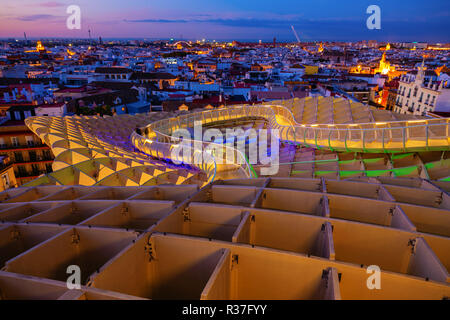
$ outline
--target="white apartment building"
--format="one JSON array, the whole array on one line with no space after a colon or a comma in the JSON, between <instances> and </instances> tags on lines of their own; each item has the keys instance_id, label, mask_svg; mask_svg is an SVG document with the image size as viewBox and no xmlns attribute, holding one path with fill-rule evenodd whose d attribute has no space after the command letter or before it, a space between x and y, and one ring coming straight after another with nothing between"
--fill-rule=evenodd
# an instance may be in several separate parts
<instances>
[{"instance_id":1,"label":"white apartment building","mask_svg":"<svg viewBox=\"0 0 450 320\"><path fill-rule=\"evenodd\" d=\"M450 112L450 91L448 75L444 74L438 78L438 81L434 81L433 78L426 78L424 63L422 63L422 66L418 68L418 72L417 75L409 74L403 75L400 80L396 103L394 111L400 113L405 114L426 115L427 112L432 112L436 111L443 112Z\"/></svg>"}]
</instances>

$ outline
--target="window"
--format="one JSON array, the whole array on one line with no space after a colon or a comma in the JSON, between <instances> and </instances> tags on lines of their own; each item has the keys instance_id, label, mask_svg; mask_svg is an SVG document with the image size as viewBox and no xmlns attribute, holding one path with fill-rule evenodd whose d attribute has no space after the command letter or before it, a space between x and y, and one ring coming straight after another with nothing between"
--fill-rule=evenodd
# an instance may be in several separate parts
<instances>
[{"instance_id":1,"label":"window","mask_svg":"<svg viewBox=\"0 0 450 320\"><path fill-rule=\"evenodd\" d=\"M9 177L7 173L6 173L2 175L2 182L5 189L9 189L10 187L10 182Z\"/></svg>"},{"instance_id":2,"label":"window","mask_svg":"<svg viewBox=\"0 0 450 320\"><path fill-rule=\"evenodd\" d=\"M15 163L16 162L24 162L22 152L14 152Z\"/></svg>"},{"instance_id":3,"label":"window","mask_svg":"<svg viewBox=\"0 0 450 320\"><path fill-rule=\"evenodd\" d=\"M32 117L32 115L31 111L24 111L24 116L25 118Z\"/></svg>"},{"instance_id":4,"label":"window","mask_svg":"<svg viewBox=\"0 0 450 320\"><path fill-rule=\"evenodd\" d=\"M39 168L36 164L32 164L31 166L32 170L32 174L33 176L37 176L41 173L39 173Z\"/></svg>"},{"instance_id":5,"label":"window","mask_svg":"<svg viewBox=\"0 0 450 320\"><path fill-rule=\"evenodd\" d=\"M122 79L126 79L126 75L122 75Z\"/></svg>"},{"instance_id":6,"label":"window","mask_svg":"<svg viewBox=\"0 0 450 320\"><path fill-rule=\"evenodd\" d=\"M6 148L7 147L5 142L4 138L0 137L0 148Z\"/></svg>"},{"instance_id":7,"label":"window","mask_svg":"<svg viewBox=\"0 0 450 320\"><path fill-rule=\"evenodd\" d=\"M43 150L43 154L44 160L50 160L52 158L49 150Z\"/></svg>"},{"instance_id":8,"label":"window","mask_svg":"<svg viewBox=\"0 0 450 320\"><path fill-rule=\"evenodd\" d=\"M17 137L11 137L11 140L12 146L16 147L19 146L19 141Z\"/></svg>"},{"instance_id":9,"label":"window","mask_svg":"<svg viewBox=\"0 0 450 320\"><path fill-rule=\"evenodd\" d=\"M31 147L35 146L35 144L34 140L32 136L26 136L27 145Z\"/></svg>"},{"instance_id":10,"label":"window","mask_svg":"<svg viewBox=\"0 0 450 320\"><path fill-rule=\"evenodd\" d=\"M18 165L19 177L26 177L28 175L26 170L25 166L21 166L23 165L19 166Z\"/></svg>"},{"instance_id":11,"label":"window","mask_svg":"<svg viewBox=\"0 0 450 320\"><path fill-rule=\"evenodd\" d=\"M21 120L21 116L20 111L15 111L14 114L15 120Z\"/></svg>"},{"instance_id":12,"label":"window","mask_svg":"<svg viewBox=\"0 0 450 320\"><path fill-rule=\"evenodd\" d=\"M30 150L29 155L30 162L34 162L37 161L37 156L35 151L31 151Z\"/></svg>"}]
</instances>

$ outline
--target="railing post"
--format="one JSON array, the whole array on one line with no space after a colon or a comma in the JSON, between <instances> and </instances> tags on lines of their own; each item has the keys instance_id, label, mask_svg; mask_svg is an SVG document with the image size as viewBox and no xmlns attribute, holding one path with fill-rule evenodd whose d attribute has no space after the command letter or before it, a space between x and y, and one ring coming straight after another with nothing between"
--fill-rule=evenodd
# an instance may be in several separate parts
<instances>
[{"instance_id":1,"label":"railing post","mask_svg":"<svg viewBox=\"0 0 450 320\"><path fill-rule=\"evenodd\" d=\"M318 150L319 149L321 148L318 146L317 137L317 131L314 127L313 131L314 129L315 143L316 146Z\"/></svg>"},{"instance_id":2,"label":"railing post","mask_svg":"<svg viewBox=\"0 0 450 320\"><path fill-rule=\"evenodd\" d=\"M348 128L347 128L345 137L344 144L346 151L349 152L348 145L347 147L347 142L348 134L350 129Z\"/></svg>"},{"instance_id":3,"label":"railing post","mask_svg":"<svg viewBox=\"0 0 450 320\"><path fill-rule=\"evenodd\" d=\"M429 126L427 122L426 127L426 150L429 150Z\"/></svg>"},{"instance_id":4,"label":"railing post","mask_svg":"<svg viewBox=\"0 0 450 320\"><path fill-rule=\"evenodd\" d=\"M362 132L362 146L363 152L367 152L365 150L365 131L366 133L365 129L361 128Z\"/></svg>"},{"instance_id":5,"label":"railing post","mask_svg":"<svg viewBox=\"0 0 450 320\"><path fill-rule=\"evenodd\" d=\"M404 151L406 151L406 129L408 128L404 127L402 129L403 146Z\"/></svg>"},{"instance_id":6,"label":"railing post","mask_svg":"<svg viewBox=\"0 0 450 320\"><path fill-rule=\"evenodd\" d=\"M329 147L331 151L334 151L331 145L331 140L332 130L333 129L329 128L329 135L328 139Z\"/></svg>"},{"instance_id":7,"label":"railing post","mask_svg":"<svg viewBox=\"0 0 450 320\"><path fill-rule=\"evenodd\" d=\"M448 140L449 137L449 122L447 119L446 124L446 136Z\"/></svg>"},{"instance_id":8,"label":"railing post","mask_svg":"<svg viewBox=\"0 0 450 320\"><path fill-rule=\"evenodd\" d=\"M304 145L306 146L307 145L306 140L306 134L307 132L306 127L303 127L304 133Z\"/></svg>"}]
</instances>

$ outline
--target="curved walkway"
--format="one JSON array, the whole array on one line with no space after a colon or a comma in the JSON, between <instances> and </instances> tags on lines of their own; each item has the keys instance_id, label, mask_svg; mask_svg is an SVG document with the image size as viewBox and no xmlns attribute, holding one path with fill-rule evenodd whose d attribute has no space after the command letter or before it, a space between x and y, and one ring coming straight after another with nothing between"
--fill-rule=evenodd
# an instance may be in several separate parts
<instances>
[{"instance_id":1,"label":"curved walkway","mask_svg":"<svg viewBox=\"0 0 450 320\"><path fill-rule=\"evenodd\" d=\"M450 150L450 141L449 132L450 118L440 119L432 119L340 124L301 124L296 121L294 116L288 108L278 105L243 105L220 109L197 112L155 122L141 129L141 134L134 132L131 136L132 144L140 151L157 158L176 160L191 164L195 163L194 158L202 155L208 161L203 161L198 167L207 173L209 180L214 180L218 170L216 159L209 153L204 151L206 146L210 144L205 142L192 140L192 154L190 159L174 159L172 155L172 149L181 142L171 136L175 131L182 128L186 129L194 127L194 123L199 121L204 125L224 121L237 120L252 117L264 118L271 130L278 128L280 139L288 143L299 144L318 149L325 149L333 151L350 152L383 153L397 153L440 150L440 151ZM252 169L244 154L233 148L236 161L235 166L248 177L253 177Z\"/></svg>"}]
</instances>

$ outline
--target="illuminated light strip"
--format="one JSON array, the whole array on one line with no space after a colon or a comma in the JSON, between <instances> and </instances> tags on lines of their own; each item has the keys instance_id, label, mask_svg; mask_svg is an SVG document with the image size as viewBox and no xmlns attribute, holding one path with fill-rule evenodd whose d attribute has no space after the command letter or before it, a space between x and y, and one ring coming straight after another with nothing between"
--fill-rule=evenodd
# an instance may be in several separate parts
<instances>
[{"instance_id":1,"label":"illuminated light strip","mask_svg":"<svg viewBox=\"0 0 450 320\"><path fill-rule=\"evenodd\" d=\"M415 120L411 121L408 121L408 123L422 123L427 121L425 120Z\"/></svg>"}]
</instances>

